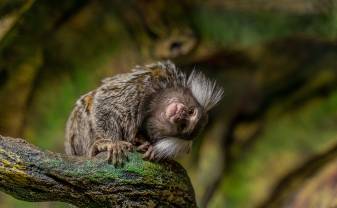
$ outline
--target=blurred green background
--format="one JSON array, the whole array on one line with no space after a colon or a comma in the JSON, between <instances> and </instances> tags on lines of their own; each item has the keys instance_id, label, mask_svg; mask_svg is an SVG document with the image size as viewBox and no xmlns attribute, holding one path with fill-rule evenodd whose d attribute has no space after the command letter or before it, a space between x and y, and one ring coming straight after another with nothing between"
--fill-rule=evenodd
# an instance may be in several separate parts
<instances>
[{"instance_id":1,"label":"blurred green background","mask_svg":"<svg viewBox=\"0 0 337 208\"><path fill-rule=\"evenodd\" d=\"M337 0L215 0L206 1L178 0L123 0L62 0L0 0L0 134L15 137L22 137L39 147L63 153L64 128L66 120L77 97L98 86L102 78L129 71L133 66L161 60L170 59L187 72L194 68L201 70L225 88L225 98L211 113L210 121L204 133L195 141L192 154L179 160L187 170L195 189L199 206L212 208L289 207L337 207L337 27ZM71 206L57 202L30 203L17 200L5 194L0 194L0 208L21 208L25 207L58 208Z\"/></svg>"}]
</instances>

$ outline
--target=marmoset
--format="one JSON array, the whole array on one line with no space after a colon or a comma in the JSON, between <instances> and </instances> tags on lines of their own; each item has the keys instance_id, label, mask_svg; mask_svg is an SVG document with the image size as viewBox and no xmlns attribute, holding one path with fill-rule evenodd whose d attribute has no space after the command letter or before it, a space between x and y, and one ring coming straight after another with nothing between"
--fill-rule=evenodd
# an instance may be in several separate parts
<instances>
[{"instance_id":1,"label":"marmoset","mask_svg":"<svg viewBox=\"0 0 337 208\"><path fill-rule=\"evenodd\" d=\"M200 72L194 70L188 77L170 61L166 61L143 66L136 66L130 73L120 74L103 80L100 87L82 96L77 102L67 122L65 148L67 154L92 157L101 152L107 151L108 155L107 159L115 165L122 164L128 153L135 147L144 153L143 158L151 160L159 160L167 158L173 158L178 155L189 151L193 140L207 123L209 110L215 106L223 97L223 89Z\"/></svg>"}]
</instances>

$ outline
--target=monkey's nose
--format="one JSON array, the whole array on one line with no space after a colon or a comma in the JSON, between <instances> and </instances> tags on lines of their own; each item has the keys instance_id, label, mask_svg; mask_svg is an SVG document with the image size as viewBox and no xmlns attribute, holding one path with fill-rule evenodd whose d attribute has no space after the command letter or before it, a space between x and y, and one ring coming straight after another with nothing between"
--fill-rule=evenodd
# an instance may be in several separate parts
<instances>
[{"instance_id":1,"label":"monkey's nose","mask_svg":"<svg viewBox=\"0 0 337 208\"><path fill-rule=\"evenodd\" d=\"M176 116L178 121L186 118L187 116L187 110L185 106L186 105L180 104L177 105Z\"/></svg>"},{"instance_id":2,"label":"monkey's nose","mask_svg":"<svg viewBox=\"0 0 337 208\"><path fill-rule=\"evenodd\" d=\"M187 110L185 109L183 109L180 115L181 118L184 119L188 116Z\"/></svg>"},{"instance_id":3,"label":"monkey's nose","mask_svg":"<svg viewBox=\"0 0 337 208\"><path fill-rule=\"evenodd\" d=\"M179 123L185 123L186 121L187 115L188 117L187 111L186 109L182 109L177 115L176 117L176 121L174 122Z\"/></svg>"}]
</instances>

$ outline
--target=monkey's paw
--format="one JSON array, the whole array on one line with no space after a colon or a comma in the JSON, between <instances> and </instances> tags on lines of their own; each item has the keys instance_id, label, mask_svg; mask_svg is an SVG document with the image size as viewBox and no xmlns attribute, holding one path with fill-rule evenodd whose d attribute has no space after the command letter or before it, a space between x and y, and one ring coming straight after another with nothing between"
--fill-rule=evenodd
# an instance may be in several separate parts
<instances>
[{"instance_id":1,"label":"monkey's paw","mask_svg":"<svg viewBox=\"0 0 337 208\"><path fill-rule=\"evenodd\" d=\"M152 161L157 161L156 157L155 156L155 152L153 146L148 142L144 142L144 143L137 147L137 151L144 152L143 156L143 160L144 159Z\"/></svg>"},{"instance_id":2,"label":"monkey's paw","mask_svg":"<svg viewBox=\"0 0 337 208\"><path fill-rule=\"evenodd\" d=\"M92 146L90 150L89 156L92 157L96 156L98 153L107 151L108 153L107 160L113 164L114 166L123 164L123 161L128 159L128 153L132 150L133 146L131 143L124 141L114 141L107 139L100 139L95 142Z\"/></svg>"}]
</instances>

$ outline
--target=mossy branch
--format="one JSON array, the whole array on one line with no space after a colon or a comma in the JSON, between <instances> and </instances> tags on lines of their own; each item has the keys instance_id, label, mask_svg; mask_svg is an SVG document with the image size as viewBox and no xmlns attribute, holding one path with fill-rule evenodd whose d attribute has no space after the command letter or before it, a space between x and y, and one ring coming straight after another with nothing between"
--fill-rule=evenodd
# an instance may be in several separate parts
<instances>
[{"instance_id":1,"label":"mossy branch","mask_svg":"<svg viewBox=\"0 0 337 208\"><path fill-rule=\"evenodd\" d=\"M184 169L177 163L173 161L169 161L161 163L153 163L142 160L140 153L131 153L128 161L123 167L115 168L102 159L98 158L93 160L89 160L81 157L71 157L59 154L41 150L22 139L19 139L0 136L0 190L5 192L19 199L30 201L60 201L72 204L81 207L183 207L196 207L194 192L189 179Z\"/></svg>"}]
</instances>

